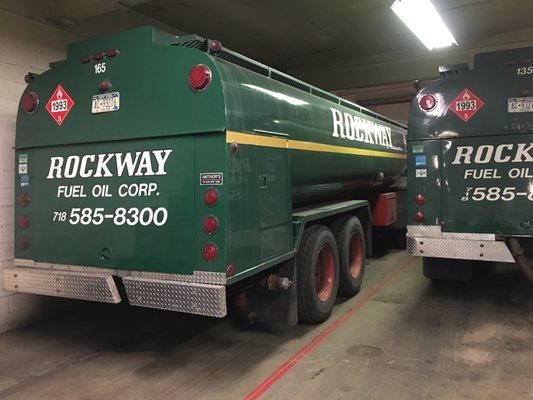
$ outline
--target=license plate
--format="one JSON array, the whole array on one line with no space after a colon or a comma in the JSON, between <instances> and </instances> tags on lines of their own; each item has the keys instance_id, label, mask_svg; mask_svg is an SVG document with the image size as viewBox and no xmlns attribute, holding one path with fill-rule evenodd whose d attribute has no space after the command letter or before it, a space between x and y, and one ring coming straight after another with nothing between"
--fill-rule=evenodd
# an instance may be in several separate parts
<instances>
[{"instance_id":1,"label":"license plate","mask_svg":"<svg viewBox=\"0 0 533 400\"><path fill-rule=\"evenodd\" d=\"M521 98L508 98L508 113L516 113L533 112L533 97L525 97Z\"/></svg>"},{"instance_id":2,"label":"license plate","mask_svg":"<svg viewBox=\"0 0 533 400\"><path fill-rule=\"evenodd\" d=\"M92 114L99 113L118 111L120 107L120 96L119 92L115 92L111 93L108 93L92 96Z\"/></svg>"}]
</instances>

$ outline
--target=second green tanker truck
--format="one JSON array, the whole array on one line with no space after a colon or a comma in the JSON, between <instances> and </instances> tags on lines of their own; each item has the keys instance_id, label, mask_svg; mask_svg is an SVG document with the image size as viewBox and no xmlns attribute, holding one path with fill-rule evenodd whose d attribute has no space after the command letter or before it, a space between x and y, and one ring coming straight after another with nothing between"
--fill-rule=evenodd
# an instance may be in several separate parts
<instances>
[{"instance_id":1,"label":"second green tanker truck","mask_svg":"<svg viewBox=\"0 0 533 400\"><path fill-rule=\"evenodd\" d=\"M16 266L2 270L5 290L114 303L126 300L133 305L220 317L226 316L228 293L242 304L245 295L256 287L264 289L257 298L269 298L268 304L285 322L321 322L330 315L337 294L353 297L361 286L373 225L388 227L396 221L395 195L385 191L405 170L406 127L222 47L219 42L194 36L178 37L147 27L69 45L67 60L51 63L51 69L40 75L30 74L19 108L16 132Z\"/></svg>"}]
</instances>

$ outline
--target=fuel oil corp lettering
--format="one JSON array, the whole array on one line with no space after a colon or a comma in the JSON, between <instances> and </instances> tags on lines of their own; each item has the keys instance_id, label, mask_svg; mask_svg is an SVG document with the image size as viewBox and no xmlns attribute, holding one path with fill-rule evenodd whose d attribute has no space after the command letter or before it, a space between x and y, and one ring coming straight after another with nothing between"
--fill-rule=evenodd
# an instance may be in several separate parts
<instances>
[{"instance_id":1,"label":"fuel oil corp lettering","mask_svg":"<svg viewBox=\"0 0 533 400\"><path fill-rule=\"evenodd\" d=\"M354 141L356 141L380 145L388 148L392 148L392 139L391 128L356 115L352 115L346 112L342 113L338 110L330 107L332 113L333 123L333 131L332 136Z\"/></svg>"},{"instance_id":2,"label":"fuel oil corp lettering","mask_svg":"<svg viewBox=\"0 0 533 400\"><path fill-rule=\"evenodd\" d=\"M74 155L65 157L61 156L52 156L50 159L50 165L47 179L58 179L65 178L70 179L79 177L86 178L92 178L132 176L158 176L167 174L165 165L173 149L166 149L162 150L157 150L120 153L108 153L90 154L82 156Z\"/></svg>"},{"instance_id":3,"label":"fuel oil corp lettering","mask_svg":"<svg viewBox=\"0 0 533 400\"><path fill-rule=\"evenodd\" d=\"M476 147L472 146L457 146L455 156L452 164L487 164L492 162L499 163L512 163L533 162L533 143L516 143L512 144L488 145L481 145Z\"/></svg>"}]
</instances>

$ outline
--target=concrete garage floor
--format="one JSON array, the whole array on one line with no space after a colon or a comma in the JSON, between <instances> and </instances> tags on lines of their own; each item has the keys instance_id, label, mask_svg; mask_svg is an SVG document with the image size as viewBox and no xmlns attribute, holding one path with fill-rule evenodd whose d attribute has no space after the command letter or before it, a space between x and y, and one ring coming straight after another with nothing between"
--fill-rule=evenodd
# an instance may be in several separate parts
<instances>
[{"instance_id":1,"label":"concrete garage floor","mask_svg":"<svg viewBox=\"0 0 533 400\"><path fill-rule=\"evenodd\" d=\"M533 399L533 289L517 271L482 272L472 284L450 283L435 285L423 278L419 260L414 261L404 252L395 252L370 261L363 292L355 298L338 305L329 321L321 326L308 326L242 329L230 321L195 317L154 310L95 304L82 307L74 314L63 316L0 336L0 398L5 399L237 399L245 397L271 399L496 399Z\"/></svg>"}]
</instances>

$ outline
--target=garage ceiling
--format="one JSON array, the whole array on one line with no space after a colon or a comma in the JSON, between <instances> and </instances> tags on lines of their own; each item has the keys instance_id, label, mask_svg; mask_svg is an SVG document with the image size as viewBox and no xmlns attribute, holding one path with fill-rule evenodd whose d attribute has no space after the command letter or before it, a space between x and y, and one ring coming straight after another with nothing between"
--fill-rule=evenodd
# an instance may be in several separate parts
<instances>
[{"instance_id":1,"label":"garage ceiling","mask_svg":"<svg viewBox=\"0 0 533 400\"><path fill-rule=\"evenodd\" d=\"M220 40L225 46L328 90L339 90L349 97L363 88L373 86L401 87L414 79L435 77L438 65L470 61L474 52L528 45L533 45L533 0L433 0L458 42L458 47L430 52L406 29L389 8L394 0L339 0L326 2L322 0L272 0L268 1L246 0L125 0L116 2L100 0L10 1L2 0L0 4L19 13L38 14L41 18L84 36L93 36L145 24L154 24L177 33L195 33Z\"/></svg>"}]
</instances>

